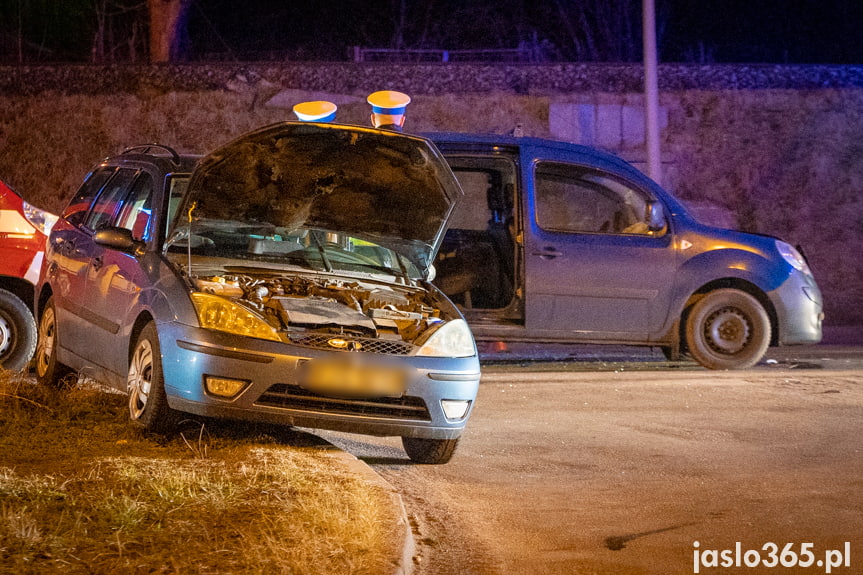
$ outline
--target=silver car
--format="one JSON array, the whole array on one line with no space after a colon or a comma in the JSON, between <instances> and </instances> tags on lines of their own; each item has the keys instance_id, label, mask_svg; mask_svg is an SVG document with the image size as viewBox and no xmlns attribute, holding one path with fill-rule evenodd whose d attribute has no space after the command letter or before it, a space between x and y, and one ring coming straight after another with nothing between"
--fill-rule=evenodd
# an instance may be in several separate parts
<instances>
[{"instance_id":1,"label":"silver car","mask_svg":"<svg viewBox=\"0 0 863 575\"><path fill-rule=\"evenodd\" d=\"M39 342L36 357L38 380L54 384L70 371L82 372L128 393L130 417L138 426L157 431L168 431L182 413L401 437L409 458L420 463L444 463L451 458L474 405L481 373L473 336L457 308L432 283L434 257L461 191L441 153L425 138L354 126L286 122L256 130L199 160L158 145L133 148L96 166L51 232L38 291Z\"/></svg>"}]
</instances>

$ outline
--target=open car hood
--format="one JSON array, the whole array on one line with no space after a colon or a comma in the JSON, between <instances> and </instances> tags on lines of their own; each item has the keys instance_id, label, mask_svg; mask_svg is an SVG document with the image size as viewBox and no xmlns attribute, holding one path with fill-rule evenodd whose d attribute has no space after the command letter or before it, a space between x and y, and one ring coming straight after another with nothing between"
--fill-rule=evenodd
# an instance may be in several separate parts
<instances>
[{"instance_id":1,"label":"open car hood","mask_svg":"<svg viewBox=\"0 0 863 575\"><path fill-rule=\"evenodd\" d=\"M284 122L259 129L217 149L201 160L191 177L188 191L177 214L176 228L184 222L230 221L289 229L302 227L348 233L374 241L407 257L421 270L428 269L443 237L448 219L462 192L444 158L431 142L425 138L363 127L332 124Z\"/></svg>"}]
</instances>

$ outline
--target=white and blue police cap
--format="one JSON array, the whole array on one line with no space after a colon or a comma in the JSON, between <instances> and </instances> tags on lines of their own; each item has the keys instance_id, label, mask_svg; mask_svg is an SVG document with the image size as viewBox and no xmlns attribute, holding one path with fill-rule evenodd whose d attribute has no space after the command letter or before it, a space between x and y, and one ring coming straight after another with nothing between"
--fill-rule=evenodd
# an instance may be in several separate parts
<instances>
[{"instance_id":1,"label":"white and blue police cap","mask_svg":"<svg viewBox=\"0 0 863 575\"><path fill-rule=\"evenodd\" d=\"M337 107L334 103L327 101L311 101L297 104L293 106L293 111L300 121L309 122L329 122L335 119Z\"/></svg>"},{"instance_id":2,"label":"white and blue police cap","mask_svg":"<svg viewBox=\"0 0 863 575\"><path fill-rule=\"evenodd\" d=\"M385 90L375 92L369 95L367 99L368 103L372 106L373 113L377 114L390 115L395 116L404 114L407 106L410 103L411 99L408 95L401 92Z\"/></svg>"}]
</instances>

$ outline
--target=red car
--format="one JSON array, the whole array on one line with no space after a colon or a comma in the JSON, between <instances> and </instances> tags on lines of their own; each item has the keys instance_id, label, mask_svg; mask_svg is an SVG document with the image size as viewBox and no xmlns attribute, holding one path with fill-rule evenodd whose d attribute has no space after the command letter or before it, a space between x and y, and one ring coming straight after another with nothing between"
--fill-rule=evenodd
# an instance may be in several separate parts
<instances>
[{"instance_id":1,"label":"red car","mask_svg":"<svg viewBox=\"0 0 863 575\"><path fill-rule=\"evenodd\" d=\"M20 371L28 365L37 344L37 332L33 313L34 287L38 279L43 258L46 239L58 217L26 202L12 189L0 181L0 366L10 371Z\"/></svg>"}]
</instances>

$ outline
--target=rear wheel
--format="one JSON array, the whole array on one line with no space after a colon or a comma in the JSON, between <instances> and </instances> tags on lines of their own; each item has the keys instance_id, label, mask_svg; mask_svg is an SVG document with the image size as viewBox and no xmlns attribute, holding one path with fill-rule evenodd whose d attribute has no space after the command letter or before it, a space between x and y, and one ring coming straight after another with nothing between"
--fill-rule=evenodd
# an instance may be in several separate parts
<instances>
[{"instance_id":1,"label":"rear wheel","mask_svg":"<svg viewBox=\"0 0 863 575\"><path fill-rule=\"evenodd\" d=\"M755 365L763 356L769 346L771 335L771 327L769 318L763 307L753 296L735 289L720 289L707 294L693 306L686 321L686 339L688 352L698 363L710 369L743 369Z\"/></svg>"},{"instance_id":2,"label":"rear wheel","mask_svg":"<svg viewBox=\"0 0 863 575\"><path fill-rule=\"evenodd\" d=\"M49 298L45 303L39 325L39 332L35 355L36 371L37 380L40 384L58 386L71 371L71 370L57 360L57 354L59 342L55 308L53 298Z\"/></svg>"},{"instance_id":3,"label":"rear wheel","mask_svg":"<svg viewBox=\"0 0 863 575\"><path fill-rule=\"evenodd\" d=\"M146 430L156 432L164 432L171 428L178 420L178 413L168 406L167 397L165 392L158 337L154 323L149 323L144 327L139 335L131 357L127 378L130 418L133 424Z\"/></svg>"},{"instance_id":4,"label":"rear wheel","mask_svg":"<svg viewBox=\"0 0 863 575\"><path fill-rule=\"evenodd\" d=\"M25 303L13 293L0 289L0 364L4 368L11 371L21 371L27 366L33 356L36 347L37 335L35 320L32 313Z\"/></svg>"},{"instance_id":5,"label":"rear wheel","mask_svg":"<svg viewBox=\"0 0 863 575\"><path fill-rule=\"evenodd\" d=\"M428 464L443 464L449 461L454 453L459 442L459 438L451 439L435 439L402 437L402 443L405 451L411 460L417 463Z\"/></svg>"}]
</instances>

